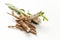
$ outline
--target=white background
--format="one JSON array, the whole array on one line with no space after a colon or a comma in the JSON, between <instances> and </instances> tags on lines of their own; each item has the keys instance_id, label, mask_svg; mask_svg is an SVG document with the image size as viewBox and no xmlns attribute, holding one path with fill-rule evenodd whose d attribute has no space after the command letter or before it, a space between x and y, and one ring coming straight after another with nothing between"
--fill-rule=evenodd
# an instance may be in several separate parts
<instances>
[{"instance_id":1,"label":"white background","mask_svg":"<svg viewBox=\"0 0 60 40\"><path fill-rule=\"evenodd\" d=\"M0 0L0 40L60 40L60 0ZM37 35L29 34L28 34L17 29L8 28L8 25L15 25L15 23L14 18L6 13L6 12L10 12L10 10L5 4L5 3L9 3L15 5L16 7L25 9L26 11L29 10L31 10L29 11L33 14L36 13L41 10L45 12L45 16L49 19L48 23L47 21L43 22L43 20L39 26L37 26Z\"/></svg>"}]
</instances>

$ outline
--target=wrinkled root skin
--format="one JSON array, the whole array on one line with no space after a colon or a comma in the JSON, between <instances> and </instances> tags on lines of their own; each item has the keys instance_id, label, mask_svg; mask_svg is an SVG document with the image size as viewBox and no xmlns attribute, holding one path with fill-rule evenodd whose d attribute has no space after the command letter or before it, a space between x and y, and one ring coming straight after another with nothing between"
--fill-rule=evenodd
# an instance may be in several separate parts
<instances>
[{"instance_id":1,"label":"wrinkled root skin","mask_svg":"<svg viewBox=\"0 0 60 40\"><path fill-rule=\"evenodd\" d=\"M31 20L30 16L25 16L24 14L20 14L19 17L18 17L14 15L14 11L12 11L12 14L9 14L16 18L16 23L18 23L14 26L7 26L10 28L16 28L22 30L20 31L24 31L28 33L31 33L35 35L38 34L36 32L36 28L32 23L32 18ZM38 24L38 23L37 22L37 24Z\"/></svg>"}]
</instances>

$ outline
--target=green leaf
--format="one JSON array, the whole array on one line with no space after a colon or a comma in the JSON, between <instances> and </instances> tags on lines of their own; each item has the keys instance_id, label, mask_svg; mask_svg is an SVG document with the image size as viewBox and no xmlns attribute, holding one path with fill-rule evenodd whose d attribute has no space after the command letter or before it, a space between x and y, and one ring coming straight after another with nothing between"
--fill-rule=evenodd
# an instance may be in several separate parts
<instances>
[{"instance_id":1,"label":"green leaf","mask_svg":"<svg viewBox=\"0 0 60 40\"><path fill-rule=\"evenodd\" d=\"M40 11L39 13L39 17L40 15L43 19L44 22L44 20L48 21L48 19L44 16L44 12Z\"/></svg>"},{"instance_id":2,"label":"green leaf","mask_svg":"<svg viewBox=\"0 0 60 40\"><path fill-rule=\"evenodd\" d=\"M48 21L48 19L44 16L42 16L44 20Z\"/></svg>"},{"instance_id":3,"label":"green leaf","mask_svg":"<svg viewBox=\"0 0 60 40\"><path fill-rule=\"evenodd\" d=\"M40 11L39 14L39 16L41 16L45 13L41 11Z\"/></svg>"},{"instance_id":4,"label":"green leaf","mask_svg":"<svg viewBox=\"0 0 60 40\"><path fill-rule=\"evenodd\" d=\"M14 6L14 5L7 3L6 4L8 7L9 8L12 10L14 10L14 11L18 13L16 14L20 14L20 11L18 10L19 9Z\"/></svg>"},{"instance_id":5,"label":"green leaf","mask_svg":"<svg viewBox=\"0 0 60 40\"><path fill-rule=\"evenodd\" d=\"M26 14L30 15L32 14L28 13Z\"/></svg>"},{"instance_id":6,"label":"green leaf","mask_svg":"<svg viewBox=\"0 0 60 40\"><path fill-rule=\"evenodd\" d=\"M29 9L27 14L30 15L32 14L29 13Z\"/></svg>"},{"instance_id":7,"label":"green leaf","mask_svg":"<svg viewBox=\"0 0 60 40\"><path fill-rule=\"evenodd\" d=\"M43 20L44 22L44 19Z\"/></svg>"},{"instance_id":8,"label":"green leaf","mask_svg":"<svg viewBox=\"0 0 60 40\"><path fill-rule=\"evenodd\" d=\"M21 10L25 12L25 10L23 9L19 9Z\"/></svg>"}]
</instances>

